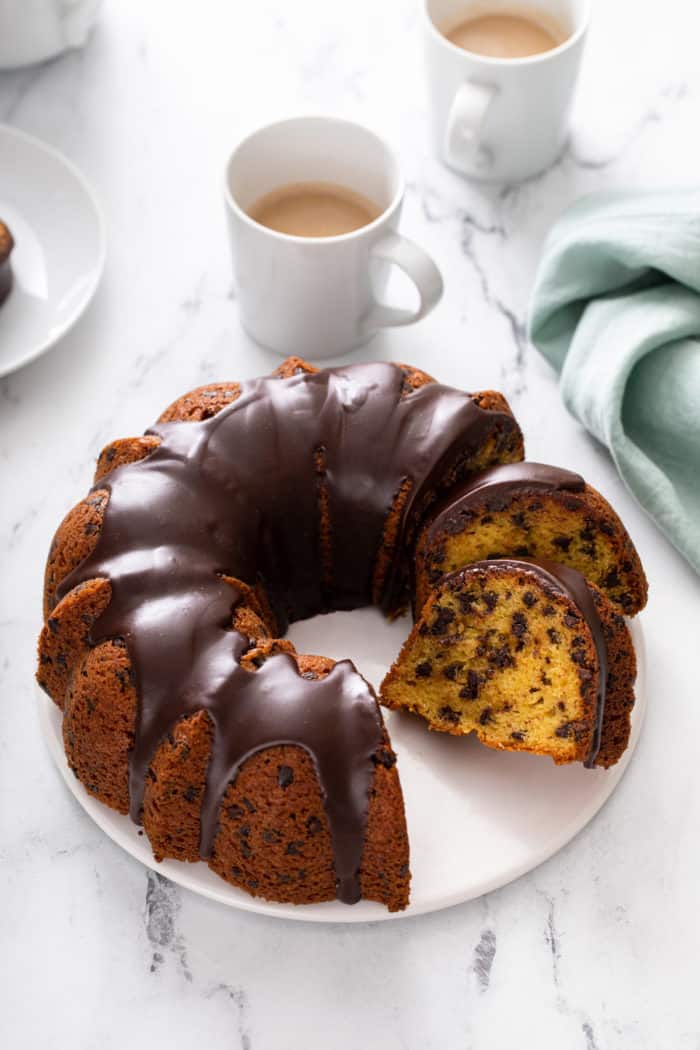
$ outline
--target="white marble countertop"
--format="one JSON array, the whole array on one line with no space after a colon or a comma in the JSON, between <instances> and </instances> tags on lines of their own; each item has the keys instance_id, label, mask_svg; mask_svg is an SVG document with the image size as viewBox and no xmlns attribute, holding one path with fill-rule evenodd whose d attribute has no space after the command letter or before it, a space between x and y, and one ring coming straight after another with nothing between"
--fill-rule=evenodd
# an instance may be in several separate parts
<instances>
[{"instance_id":1,"label":"white marble countertop","mask_svg":"<svg viewBox=\"0 0 700 1050\"><path fill-rule=\"evenodd\" d=\"M700 960L697 653L700 583L624 490L609 459L562 409L552 372L525 343L524 319L534 268L546 231L568 201L595 188L696 182L700 164L700 69L696 58L700 11L687 0L600 0L583 75L570 150L550 171L525 185L481 191L447 172L431 157L427 141L416 0L234 4L213 0L189 4L112 0L87 50L27 71L0 75L0 118L59 147L86 172L102 200L110 233L105 280L85 317L57 350L0 383L0 549L2 556L0 684L0 1042L4 1047L68 1050L210 1047L261 1050L283 1048L492 1050L535 1045L545 1050L699 1050L698 975ZM44 557L54 526L86 488L96 453L111 437L141 432L171 398L202 381L257 375L278 363L241 334L232 297L220 188L223 159L240 133L265 119L308 110L326 110L370 122L396 143L408 183L403 229L434 253L446 276L446 297L431 317L412 329L384 334L358 356L409 360L466 389L500 386L509 397L526 433L529 456L577 468L615 503L638 544L652 584L645 620L649 661L649 711L640 747L620 788L592 824L556 857L518 882L475 902L422 918L370 926L312 926L238 914L181 891L126 856L94 827L61 783L39 735L32 679Z\"/></svg>"}]
</instances>

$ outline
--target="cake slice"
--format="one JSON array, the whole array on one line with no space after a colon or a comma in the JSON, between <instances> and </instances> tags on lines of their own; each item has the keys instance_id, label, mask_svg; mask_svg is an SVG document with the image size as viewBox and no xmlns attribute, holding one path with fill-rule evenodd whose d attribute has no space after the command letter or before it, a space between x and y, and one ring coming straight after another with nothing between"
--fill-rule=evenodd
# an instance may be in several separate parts
<instances>
[{"instance_id":1,"label":"cake slice","mask_svg":"<svg viewBox=\"0 0 700 1050\"><path fill-rule=\"evenodd\" d=\"M1 220L0 223L0 306L5 301L11 289L13 281L10 259L11 253L14 247L14 241L9 229Z\"/></svg>"},{"instance_id":2,"label":"cake slice","mask_svg":"<svg viewBox=\"0 0 700 1050\"><path fill-rule=\"evenodd\" d=\"M431 514L417 540L415 572L415 608L418 612L432 589L442 576L478 560L505 557L548 559L575 569L599 587L626 615L635 615L647 602L647 583L640 559L625 527L609 503L577 474L549 465L525 461L496 466L477 474L456 488Z\"/></svg>"},{"instance_id":3,"label":"cake slice","mask_svg":"<svg viewBox=\"0 0 700 1050\"><path fill-rule=\"evenodd\" d=\"M576 762L607 767L615 763L627 747L636 670L635 654L625 620L598 587L588 582L575 570L550 562L502 559L479 562L444 577L427 599L418 620L381 687L381 700L387 707L412 711L425 719L431 729L458 735L473 733L488 747L550 755L557 764Z\"/></svg>"}]
</instances>

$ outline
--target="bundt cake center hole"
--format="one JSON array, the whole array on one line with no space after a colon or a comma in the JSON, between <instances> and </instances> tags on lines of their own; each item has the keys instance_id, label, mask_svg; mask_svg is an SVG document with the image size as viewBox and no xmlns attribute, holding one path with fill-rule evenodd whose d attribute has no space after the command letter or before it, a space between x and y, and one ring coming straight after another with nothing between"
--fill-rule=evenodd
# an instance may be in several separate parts
<instances>
[{"instance_id":1,"label":"bundt cake center hole","mask_svg":"<svg viewBox=\"0 0 700 1050\"><path fill-rule=\"evenodd\" d=\"M369 607L349 612L339 611L296 622L291 625L286 636L300 652L323 655L336 661L350 659L358 670L377 691L385 675L398 654L413 624L409 615L388 621L377 608Z\"/></svg>"}]
</instances>

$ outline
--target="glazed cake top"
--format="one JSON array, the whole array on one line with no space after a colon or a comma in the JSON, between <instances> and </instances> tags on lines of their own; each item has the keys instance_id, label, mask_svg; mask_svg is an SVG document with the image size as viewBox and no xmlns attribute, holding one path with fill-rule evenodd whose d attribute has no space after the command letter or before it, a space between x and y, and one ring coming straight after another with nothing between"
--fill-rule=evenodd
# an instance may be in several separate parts
<instances>
[{"instance_id":1,"label":"glazed cake top","mask_svg":"<svg viewBox=\"0 0 700 1050\"><path fill-rule=\"evenodd\" d=\"M403 370L395 364L375 363L243 382L237 400L202 422L159 423L147 432L161 440L149 457L115 469L95 486L110 493L96 549L60 585L59 598L82 581L102 577L111 581L112 599L89 633L92 644L117 635L125 640L132 662L139 699L136 737L130 763L131 817L140 820L146 773L157 746L180 719L204 708L213 724L213 743L202 810L201 854L211 855L222 796L245 758L266 747L287 742L305 748L315 763L329 820L340 898L351 903L359 897L358 877L375 754L383 741L383 726L374 694L349 661L339 662L324 680L304 680L290 655L274 654L254 673L241 668L239 660L252 643L231 627L232 611L244 599L236 579L252 585L260 581L281 624L338 609L352 609L372 603L373 574L389 511L398 506L397 539L383 597L386 603L397 584L406 528L425 493L438 486L450 467L479 450L502 414L480 409L468 394L436 384L405 390ZM321 506L330 524L331 548L324 548L321 533Z\"/></svg>"}]
</instances>

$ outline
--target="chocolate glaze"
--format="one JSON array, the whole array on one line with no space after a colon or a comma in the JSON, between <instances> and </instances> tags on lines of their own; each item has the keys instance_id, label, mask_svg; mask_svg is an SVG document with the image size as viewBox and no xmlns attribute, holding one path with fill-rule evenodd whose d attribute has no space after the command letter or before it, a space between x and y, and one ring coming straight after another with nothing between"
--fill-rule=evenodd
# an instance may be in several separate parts
<instances>
[{"instance_id":1,"label":"chocolate glaze","mask_svg":"<svg viewBox=\"0 0 700 1050\"><path fill-rule=\"evenodd\" d=\"M12 289L13 279L12 271L9 261L4 263L0 264L0 305L2 305Z\"/></svg>"},{"instance_id":2,"label":"chocolate glaze","mask_svg":"<svg viewBox=\"0 0 700 1050\"><path fill-rule=\"evenodd\" d=\"M544 559L508 559L504 558L476 562L468 567L468 571L500 566L518 571L530 572L546 584L565 594L579 610L587 624L593 640L599 667L595 726L590 750L584 764L587 768L593 768L600 748L602 727L605 707L606 686L608 671L608 653L603 627L585 577L575 569Z\"/></svg>"},{"instance_id":3,"label":"chocolate glaze","mask_svg":"<svg viewBox=\"0 0 700 1050\"><path fill-rule=\"evenodd\" d=\"M10 260L10 255L14 246L14 242L11 233L7 227L0 221L0 305L4 302L12 288L13 278Z\"/></svg>"},{"instance_id":4,"label":"chocolate glaze","mask_svg":"<svg viewBox=\"0 0 700 1050\"><path fill-rule=\"evenodd\" d=\"M585 491L585 481L580 475L551 465L524 461L492 467L474 475L452 490L431 515L431 522L427 532L428 543L437 536L451 519L464 515L476 505L485 504L489 509L498 510L506 506L512 497L523 492L542 492L556 490L579 492Z\"/></svg>"},{"instance_id":5,"label":"chocolate glaze","mask_svg":"<svg viewBox=\"0 0 700 1050\"><path fill-rule=\"evenodd\" d=\"M204 708L213 722L213 741L202 810L201 855L212 855L221 798L244 760L257 751L281 743L301 745L315 762L331 831L340 899L352 903L359 898L359 877L374 756L385 738L376 697L348 660L337 664L325 680L303 680L289 654L274 654L256 673L243 669L238 661L252 643L231 627L232 612L244 597L236 580L263 585L280 623L371 603L373 576L387 516L406 478L412 483L401 504L397 546L382 601L393 602L405 529L430 491L439 488L449 469L473 455L498 423L514 426L510 417L480 409L468 394L435 384L407 392L401 367L380 363L243 382L238 399L205 422L160 423L147 432L160 438L160 445L145 459L115 469L95 486L111 493L96 549L59 587L59 598L82 581L105 576L112 584L112 600L89 632L91 645L114 636L124 637L134 668L139 704L135 741L130 760L131 816L140 821L146 772L156 749L178 720ZM322 500L328 511L333 542L324 555L320 526Z\"/></svg>"}]
</instances>

